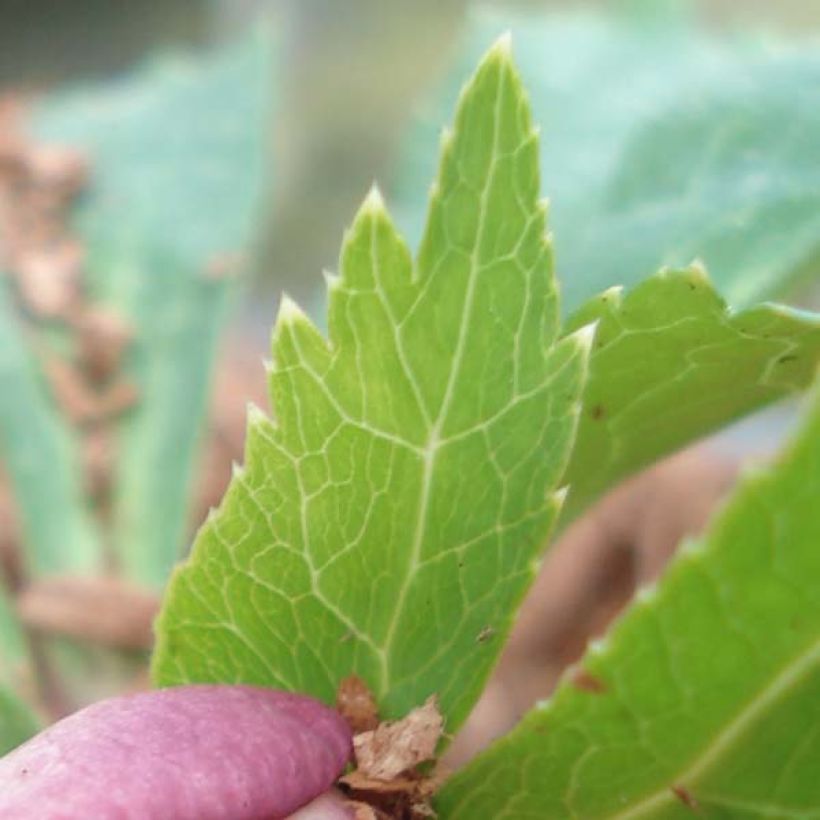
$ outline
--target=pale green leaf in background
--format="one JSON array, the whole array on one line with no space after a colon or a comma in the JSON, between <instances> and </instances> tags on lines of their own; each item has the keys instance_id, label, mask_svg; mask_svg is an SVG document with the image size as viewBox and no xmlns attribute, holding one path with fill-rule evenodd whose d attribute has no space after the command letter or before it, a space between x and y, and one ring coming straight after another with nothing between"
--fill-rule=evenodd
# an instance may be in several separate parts
<instances>
[{"instance_id":1,"label":"pale green leaf in background","mask_svg":"<svg viewBox=\"0 0 820 820\"><path fill-rule=\"evenodd\" d=\"M442 818L629 820L691 818L817 818L820 814L820 533L820 396L815 393L812 411L800 436L776 466L747 478L701 542L686 545L657 587L644 590L605 640L591 648L581 665L598 684L580 688L567 679L550 701L535 708L516 729L457 774L439 794Z\"/></svg>"},{"instance_id":2,"label":"pale green leaf in background","mask_svg":"<svg viewBox=\"0 0 820 820\"><path fill-rule=\"evenodd\" d=\"M27 569L36 575L52 573L84 573L100 571L104 565L99 536L84 501L84 490L80 478L80 458L65 424L53 402L23 324L16 315L8 280L0 278L0 464L7 475L18 508Z\"/></svg>"},{"instance_id":3,"label":"pale green leaf in background","mask_svg":"<svg viewBox=\"0 0 820 820\"><path fill-rule=\"evenodd\" d=\"M713 289L701 267L664 272L642 282L624 296L617 287L588 302L567 321L568 331L598 321L578 435L565 480L571 489L561 518L568 522L621 479L653 461L762 406L811 385L820 362L820 316L768 303L732 313Z\"/></svg>"},{"instance_id":4,"label":"pale green leaf in background","mask_svg":"<svg viewBox=\"0 0 820 820\"><path fill-rule=\"evenodd\" d=\"M705 263L720 293L735 308L783 294L800 276L820 270L820 163L816 160L820 134L820 49L806 45L791 46L764 38L720 38L704 35L678 19L642 21L590 15L578 17L485 11L473 15L451 73L408 136L394 192L399 220L416 237L422 224L432 149L458 86L482 48L500 30L512 27L522 74L531 95L535 117L542 126L542 175L550 201L550 222L555 234L556 261L565 310L573 310L610 285L632 285L665 266L682 268L698 258Z\"/></svg>"},{"instance_id":5,"label":"pale green leaf in background","mask_svg":"<svg viewBox=\"0 0 820 820\"><path fill-rule=\"evenodd\" d=\"M400 716L435 692L452 732L469 713L499 652L517 605L536 572L538 559L559 506L558 490L573 438L591 333L587 329L556 344L560 324L543 208L539 202L538 145L523 90L503 42L492 49L461 97L453 133L446 140L425 234L415 265L375 192L367 199L343 245L340 276L330 280L328 340L286 299L274 330L270 379L275 421L251 413L245 467L239 470L220 509L201 530L190 561L174 575L159 621L154 676L163 685L195 681L243 681L304 691L329 701L343 677L357 672L375 692L385 716Z\"/></svg>"},{"instance_id":6,"label":"pale green leaf in background","mask_svg":"<svg viewBox=\"0 0 820 820\"><path fill-rule=\"evenodd\" d=\"M119 562L131 578L160 588L184 549L191 490L191 474L207 400L216 343L236 279L218 275L227 258L246 250L268 170L265 166L274 75L271 33L263 29L215 54L195 57L167 56L120 80L45 100L36 114L39 136L85 150L92 164L92 185L77 216L78 229L88 247L90 298L118 309L136 333L127 369L140 389L140 402L124 424L119 448L114 548Z\"/></svg>"}]
</instances>

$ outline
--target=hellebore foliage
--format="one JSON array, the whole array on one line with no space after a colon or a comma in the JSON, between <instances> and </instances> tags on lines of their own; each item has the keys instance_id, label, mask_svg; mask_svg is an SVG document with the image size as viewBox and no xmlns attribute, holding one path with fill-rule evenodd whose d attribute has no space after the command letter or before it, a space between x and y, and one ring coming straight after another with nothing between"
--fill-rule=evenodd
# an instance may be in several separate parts
<instances>
[{"instance_id":1,"label":"hellebore foliage","mask_svg":"<svg viewBox=\"0 0 820 820\"><path fill-rule=\"evenodd\" d=\"M732 312L716 293L701 266L662 271L623 294L616 287L580 307L562 327L539 184L538 141L522 86L504 38L490 50L459 98L453 129L445 134L420 250L412 258L376 190L370 192L343 243L339 276L330 278L327 338L286 298L274 328L269 378L273 417L250 409L245 464L237 468L227 496L199 533L190 559L174 574L159 621L153 676L160 685L235 681L286 688L330 700L342 679L356 673L373 689L385 718L400 716L435 693L450 733L457 729L476 701L538 564L569 484L568 519L629 472L745 413L811 383L820 356L820 323L814 315L767 303ZM591 648L582 665L600 683L592 693L565 682L555 696L445 784L437 801L442 817L685 817L696 807L708 816L805 816L820 801L811 761L816 761L820 566L820 412L816 400L807 426L776 467L746 481L702 541L683 550L658 588L642 592L607 640Z\"/></svg>"}]
</instances>

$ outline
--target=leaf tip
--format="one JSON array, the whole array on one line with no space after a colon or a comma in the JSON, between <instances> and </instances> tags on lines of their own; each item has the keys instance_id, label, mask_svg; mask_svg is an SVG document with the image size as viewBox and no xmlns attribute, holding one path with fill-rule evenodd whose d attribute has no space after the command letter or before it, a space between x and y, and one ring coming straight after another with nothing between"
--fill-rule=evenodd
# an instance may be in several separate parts
<instances>
[{"instance_id":1,"label":"leaf tip","mask_svg":"<svg viewBox=\"0 0 820 820\"><path fill-rule=\"evenodd\" d=\"M710 278L705 263L699 258L695 258L688 267L688 270L693 278L701 279L705 283L710 283Z\"/></svg>"},{"instance_id":2,"label":"leaf tip","mask_svg":"<svg viewBox=\"0 0 820 820\"><path fill-rule=\"evenodd\" d=\"M291 324L306 319L306 315L299 305L290 297L286 294L282 294L276 321L277 325L284 324Z\"/></svg>"},{"instance_id":3,"label":"leaf tip","mask_svg":"<svg viewBox=\"0 0 820 820\"><path fill-rule=\"evenodd\" d=\"M599 299L602 302L617 306L622 302L624 289L622 285L613 285L600 294Z\"/></svg>"},{"instance_id":4,"label":"leaf tip","mask_svg":"<svg viewBox=\"0 0 820 820\"><path fill-rule=\"evenodd\" d=\"M512 33L509 29L498 37L491 47L488 53L488 57L496 55L501 59L510 61L512 58Z\"/></svg>"},{"instance_id":5,"label":"leaf tip","mask_svg":"<svg viewBox=\"0 0 820 820\"><path fill-rule=\"evenodd\" d=\"M583 326L569 335L566 339L572 340L579 349L588 354L591 350L596 335L598 324L597 320Z\"/></svg>"},{"instance_id":6,"label":"leaf tip","mask_svg":"<svg viewBox=\"0 0 820 820\"><path fill-rule=\"evenodd\" d=\"M378 184L373 182L365 198L361 208L361 213L368 213L374 215L379 215L386 212L386 207L384 199Z\"/></svg>"}]
</instances>

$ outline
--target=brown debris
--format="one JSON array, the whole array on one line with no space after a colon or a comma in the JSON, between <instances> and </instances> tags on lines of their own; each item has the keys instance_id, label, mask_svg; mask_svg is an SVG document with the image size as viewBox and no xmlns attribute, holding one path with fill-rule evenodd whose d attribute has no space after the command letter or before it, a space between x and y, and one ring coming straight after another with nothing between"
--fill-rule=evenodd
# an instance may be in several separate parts
<instances>
[{"instance_id":1,"label":"brown debris","mask_svg":"<svg viewBox=\"0 0 820 820\"><path fill-rule=\"evenodd\" d=\"M694 797L685 787L678 785L674 785L670 788L673 793L682 804L693 811L699 809L700 805Z\"/></svg>"},{"instance_id":2,"label":"brown debris","mask_svg":"<svg viewBox=\"0 0 820 820\"><path fill-rule=\"evenodd\" d=\"M604 694L607 690L607 686L601 679L593 675L581 666L574 668L569 678L570 684L575 688L593 694Z\"/></svg>"},{"instance_id":3,"label":"brown debris","mask_svg":"<svg viewBox=\"0 0 820 820\"><path fill-rule=\"evenodd\" d=\"M346 804L353 812L353 820L383 820L390 817L369 804L351 800Z\"/></svg>"},{"instance_id":4,"label":"brown debris","mask_svg":"<svg viewBox=\"0 0 820 820\"><path fill-rule=\"evenodd\" d=\"M56 634L121 649L140 650L150 649L153 640L152 624L160 602L156 595L128 582L111 577L89 577L55 576L30 584L17 597L17 612L23 623L34 630Z\"/></svg>"},{"instance_id":5,"label":"brown debris","mask_svg":"<svg viewBox=\"0 0 820 820\"><path fill-rule=\"evenodd\" d=\"M76 319L74 325L77 335L80 363L90 378L96 382L104 382L117 372L126 349L133 336L132 330L117 312L108 308L92 306L82 312Z\"/></svg>"},{"instance_id":6,"label":"brown debris","mask_svg":"<svg viewBox=\"0 0 820 820\"><path fill-rule=\"evenodd\" d=\"M435 695L431 695L422 706L412 710L407 716L397 721L381 723L375 730L362 733L354 737L354 750L359 773L375 780L390 781L421 763L433 758L443 730L443 719L438 709Z\"/></svg>"},{"instance_id":7,"label":"brown debris","mask_svg":"<svg viewBox=\"0 0 820 820\"><path fill-rule=\"evenodd\" d=\"M123 379L116 380L99 390L88 383L80 369L60 356L46 353L44 357L43 366L57 404L74 425L78 427L88 427L116 417L133 407L139 398L136 386L132 383Z\"/></svg>"},{"instance_id":8,"label":"brown debris","mask_svg":"<svg viewBox=\"0 0 820 820\"><path fill-rule=\"evenodd\" d=\"M73 424L81 426L98 419L101 415L98 398L83 378L81 372L71 363L60 356L44 353L43 367L57 405Z\"/></svg>"},{"instance_id":9,"label":"brown debris","mask_svg":"<svg viewBox=\"0 0 820 820\"><path fill-rule=\"evenodd\" d=\"M345 720L354 734L358 734L376 729L379 724L378 709L375 698L365 682L359 676L351 675L342 680L339 686L336 701L336 708Z\"/></svg>"},{"instance_id":10,"label":"brown debris","mask_svg":"<svg viewBox=\"0 0 820 820\"><path fill-rule=\"evenodd\" d=\"M79 298L80 276L84 258L83 248L76 242L69 239L62 239L47 247L26 249L20 251L14 265L19 293L23 304L38 317L51 318L68 316Z\"/></svg>"},{"instance_id":11,"label":"brown debris","mask_svg":"<svg viewBox=\"0 0 820 820\"><path fill-rule=\"evenodd\" d=\"M402 820L421 820L436 816L430 802L433 795L441 784L441 778L429 777L416 773L410 773L388 782L366 777L356 770L340 778L340 785L349 796L357 814L354 816L369 820L373 818L398 818Z\"/></svg>"},{"instance_id":12,"label":"brown debris","mask_svg":"<svg viewBox=\"0 0 820 820\"><path fill-rule=\"evenodd\" d=\"M419 765L434 758L443 728L443 719L438 709L436 695L431 695L425 703L400 720L379 723L375 728L355 734L353 740L355 758L358 768L340 778L339 785L349 798L356 817L362 820L380 820L384 818L398 818L402 820L421 820L435 816L429 801L442 780L419 770ZM375 700L364 682L356 676L349 676L339 687L339 709L347 721L372 723L377 716Z\"/></svg>"},{"instance_id":13,"label":"brown debris","mask_svg":"<svg viewBox=\"0 0 820 820\"><path fill-rule=\"evenodd\" d=\"M484 643L492 639L496 635L496 630L490 626L486 626L481 629L476 638L476 643Z\"/></svg>"},{"instance_id":14,"label":"brown debris","mask_svg":"<svg viewBox=\"0 0 820 820\"><path fill-rule=\"evenodd\" d=\"M25 139L22 126L24 107L22 100L5 96L0 101L0 259L15 280L22 303L36 316L51 319L68 316L78 302L84 250L72 236L68 224L69 210L87 178L87 164L80 154L68 148L36 145Z\"/></svg>"},{"instance_id":15,"label":"brown debris","mask_svg":"<svg viewBox=\"0 0 820 820\"><path fill-rule=\"evenodd\" d=\"M111 431L104 428L98 428L89 431L82 443L82 455L87 493L93 499L99 501L106 500L109 496L111 485L111 479L115 463L115 451L114 438Z\"/></svg>"},{"instance_id":16,"label":"brown debris","mask_svg":"<svg viewBox=\"0 0 820 820\"><path fill-rule=\"evenodd\" d=\"M120 379L110 384L105 390L100 393L98 406L99 418L109 420L121 415L135 406L139 399L139 391L134 383L124 379Z\"/></svg>"},{"instance_id":17,"label":"brown debris","mask_svg":"<svg viewBox=\"0 0 820 820\"><path fill-rule=\"evenodd\" d=\"M11 490L6 476L0 469L0 584L13 591L19 586L22 575L23 561L19 545L20 537L20 527L17 510L12 497Z\"/></svg>"}]
</instances>

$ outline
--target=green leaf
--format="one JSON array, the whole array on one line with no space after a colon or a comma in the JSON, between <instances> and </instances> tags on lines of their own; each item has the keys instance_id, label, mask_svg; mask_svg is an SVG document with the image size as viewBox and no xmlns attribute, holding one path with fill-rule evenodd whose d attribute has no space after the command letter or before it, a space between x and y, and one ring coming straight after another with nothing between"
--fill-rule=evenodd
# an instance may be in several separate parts
<instances>
[{"instance_id":1,"label":"green leaf","mask_svg":"<svg viewBox=\"0 0 820 820\"><path fill-rule=\"evenodd\" d=\"M422 223L429 155L458 84L484 43L511 23L522 73L532 97L536 119L543 124L542 163L565 309L574 310L593 295L615 284L632 285L664 266L683 267L700 257L727 301L737 308L780 295L802 274L816 273L820 267L820 164L816 160L820 134L820 49L758 39L720 39L701 34L678 21L637 22L597 16L512 15L507 12L475 14L452 72L408 137L397 183L398 214L416 236Z\"/></svg>"},{"instance_id":2,"label":"green leaf","mask_svg":"<svg viewBox=\"0 0 820 820\"><path fill-rule=\"evenodd\" d=\"M341 678L356 672L372 687L386 716L398 716L436 692L450 732L461 723L477 698L509 628L514 609L534 575L540 551L559 507L558 485L571 447L591 333L587 329L558 343L557 299L538 188L537 143L523 91L503 42L491 50L460 99L454 131L446 140L426 231L415 266L375 191L368 197L343 245L340 276L330 280L328 341L290 301L285 299L275 328L270 380L276 423L251 413L245 469L239 470L220 509L201 530L190 562L174 576L158 624L155 679L165 685L193 681L241 681L285 687L331 700Z\"/></svg>"},{"instance_id":3,"label":"green leaf","mask_svg":"<svg viewBox=\"0 0 820 820\"><path fill-rule=\"evenodd\" d=\"M19 623L6 598L5 590L0 587L0 755L4 754L32 736L39 729L39 722L30 708L14 691L22 684L22 678L28 664L27 652Z\"/></svg>"},{"instance_id":4,"label":"green leaf","mask_svg":"<svg viewBox=\"0 0 820 820\"><path fill-rule=\"evenodd\" d=\"M209 275L209 267L246 246L262 190L273 77L271 36L263 30L223 51L202 57L167 56L120 81L50 98L37 113L38 134L86 150L93 163L93 183L76 220L88 248L90 297L116 308L134 328L136 336L128 370L140 389L140 402L123 426L119 452L114 548L122 565L131 578L156 586L164 585L170 568L185 547L192 466L205 409L216 345L236 277Z\"/></svg>"},{"instance_id":5,"label":"green leaf","mask_svg":"<svg viewBox=\"0 0 820 820\"><path fill-rule=\"evenodd\" d=\"M457 774L441 791L439 805L443 818L580 818L584 820L648 818L816 818L820 795L817 767L820 752L820 393L815 393L812 412L799 438L774 468L747 477L700 544L686 544L657 588L644 589L604 641L592 647L582 663L585 674L597 680L597 686L573 686L571 674L552 699L529 714L516 729Z\"/></svg>"},{"instance_id":6,"label":"green leaf","mask_svg":"<svg viewBox=\"0 0 820 820\"><path fill-rule=\"evenodd\" d=\"M79 457L68 429L49 396L42 374L13 306L8 281L0 281L0 457L3 469L9 476L19 510L28 568L35 574L92 572L102 568L101 547L98 534L84 505L84 491L79 481Z\"/></svg>"},{"instance_id":7,"label":"green leaf","mask_svg":"<svg viewBox=\"0 0 820 820\"><path fill-rule=\"evenodd\" d=\"M39 722L27 705L22 702L12 691L0 685L0 756L13 749L33 736L40 728Z\"/></svg>"},{"instance_id":8,"label":"green leaf","mask_svg":"<svg viewBox=\"0 0 820 820\"><path fill-rule=\"evenodd\" d=\"M810 385L820 362L820 317L769 303L739 312L729 311L698 266L686 270L662 272L640 284L622 298L620 288L613 288L585 305L567 322L570 330L596 320L598 324L576 443L565 480L571 489L561 517L566 521L576 516L597 497L630 473L693 440L772 401Z\"/></svg>"}]
</instances>

